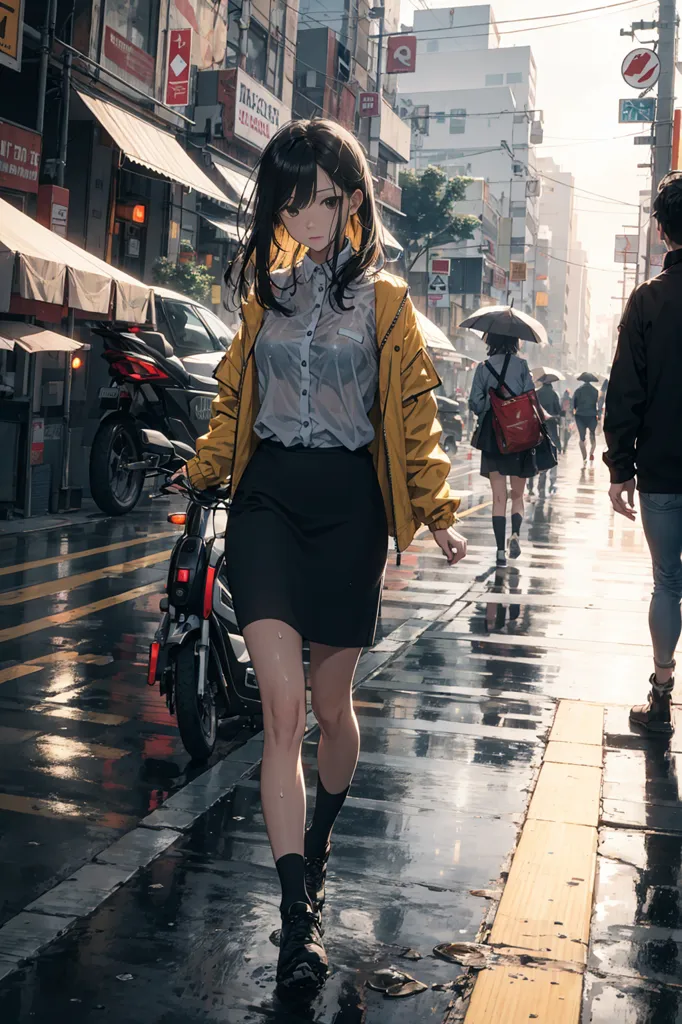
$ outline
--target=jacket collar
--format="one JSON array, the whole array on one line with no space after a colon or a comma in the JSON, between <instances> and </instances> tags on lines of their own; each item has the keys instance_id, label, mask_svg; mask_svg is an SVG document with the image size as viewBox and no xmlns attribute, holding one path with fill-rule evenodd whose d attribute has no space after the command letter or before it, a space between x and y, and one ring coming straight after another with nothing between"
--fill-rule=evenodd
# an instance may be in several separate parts
<instances>
[{"instance_id":1,"label":"jacket collar","mask_svg":"<svg viewBox=\"0 0 682 1024\"><path fill-rule=\"evenodd\" d=\"M682 263L682 249L675 250L669 250L664 258L663 269L666 270L675 265Z\"/></svg>"}]
</instances>

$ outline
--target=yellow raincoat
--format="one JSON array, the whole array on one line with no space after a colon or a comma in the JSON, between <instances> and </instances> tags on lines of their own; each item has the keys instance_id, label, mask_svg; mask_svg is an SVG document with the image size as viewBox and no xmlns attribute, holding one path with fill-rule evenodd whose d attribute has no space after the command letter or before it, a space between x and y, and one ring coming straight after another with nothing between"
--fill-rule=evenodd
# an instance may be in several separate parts
<instances>
[{"instance_id":1,"label":"yellow raincoat","mask_svg":"<svg viewBox=\"0 0 682 1024\"><path fill-rule=\"evenodd\" d=\"M369 416L375 428L375 438L370 447L384 502L390 531L400 552L408 547L421 523L434 529L452 526L460 500L452 497L447 479L451 464L439 445L441 429L437 419L437 404L432 390L441 383L427 352L405 281L381 271L376 274L375 291L377 342L380 348L378 398ZM209 432L197 440L197 454L186 466L191 483L200 490L231 479L233 494L259 441L253 429L260 408L256 364L253 355L256 338L263 319L263 311L252 294L243 306L243 323L215 374L220 389L213 403Z\"/></svg>"}]
</instances>

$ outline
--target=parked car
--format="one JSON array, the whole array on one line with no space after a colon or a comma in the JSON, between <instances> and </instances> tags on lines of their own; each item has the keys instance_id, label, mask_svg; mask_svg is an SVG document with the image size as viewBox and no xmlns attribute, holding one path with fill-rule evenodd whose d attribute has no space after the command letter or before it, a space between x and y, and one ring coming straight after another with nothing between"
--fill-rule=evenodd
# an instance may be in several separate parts
<instances>
[{"instance_id":1,"label":"parked car","mask_svg":"<svg viewBox=\"0 0 682 1024\"><path fill-rule=\"evenodd\" d=\"M206 430L217 385L212 375L235 333L212 312L195 300L163 288L155 288L156 329L125 324L99 324L92 327L93 333L103 340L102 356L108 367L108 383L97 387L97 410L99 421L91 443L89 470L90 490L97 505L108 514L123 514L134 508L141 495L147 473L155 471L154 460L143 454L139 431L144 428L158 430L173 441L194 447L196 438Z\"/></svg>"},{"instance_id":2,"label":"parked car","mask_svg":"<svg viewBox=\"0 0 682 1024\"><path fill-rule=\"evenodd\" d=\"M460 409L460 403L456 400L437 394L438 416L442 428L441 445L446 453L454 454L462 440L463 432L463 422Z\"/></svg>"}]
</instances>

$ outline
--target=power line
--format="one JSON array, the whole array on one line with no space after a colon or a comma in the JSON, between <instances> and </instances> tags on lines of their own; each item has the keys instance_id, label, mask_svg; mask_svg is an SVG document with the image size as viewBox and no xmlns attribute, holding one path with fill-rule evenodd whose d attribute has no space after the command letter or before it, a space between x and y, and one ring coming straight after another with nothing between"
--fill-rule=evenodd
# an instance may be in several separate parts
<instances>
[{"instance_id":1,"label":"power line","mask_svg":"<svg viewBox=\"0 0 682 1024\"><path fill-rule=\"evenodd\" d=\"M583 189L555 178L539 170L538 172L542 178L552 181L578 192L619 205L639 209L639 204L622 201Z\"/></svg>"},{"instance_id":2,"label":"power line","mask_svg":"<svg viewBox=\"0 0 682 1024\"><path fill-rule=\"evenodd\" d=\"M539 248L541 253L549 258L567 265L576 266L584 270L589 270L601 272L616 273L621 273L620 268L605 268L595 267L585 263L585 264L563 259L554 255L546 250L542 249L540 243Z\"/></svg>"}]
</instances>

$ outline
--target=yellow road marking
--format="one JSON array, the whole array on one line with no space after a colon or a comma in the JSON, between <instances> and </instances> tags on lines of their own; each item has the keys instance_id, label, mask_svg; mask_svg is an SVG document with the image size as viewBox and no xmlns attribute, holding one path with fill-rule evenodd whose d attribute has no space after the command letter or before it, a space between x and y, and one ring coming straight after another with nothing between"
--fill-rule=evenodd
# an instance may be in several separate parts
<instances>
[{"instance_id":1,"label":"yellow road marking","mask_svg":"<svg viewBox=\"0 0 682 1024\"><path fill-rule=\"evenodd\" d=\"M458 519L462 519L471 515L475 512L488 507L492 505L492 501L486 501L470 508L462 512L457 512Z\"/></svg>"},{"instance_id":2,"label":"yellow road marking","mask_svg":"<svg viewBox=\"0 0 682 1024\"><path fill-rule=\"evenodd\" d=\"M118 564L106 566L96 570L72 576L65 577L47 582L0 593L0 606L6 606L26 602L76 588L101 579L136 571L168 560L170 549L164 549L163 551Z\"/></svg>"},{"instance_id":3,"label":"yellow road marking","mask_svg":"<svg viewBox=\"0 0 682 1024\"><path fill-rule=\"evenodd\" d=\"M67 662L79 662L85 664L108 664L113 660L110 655L80 654L76 651L61 650L32 659L27 662L10 667L0 671L0 684L18 678L40 671L49 664Z\"/></svg>"},{"instance_id":4,"label":"yellow road marking","mask_svg":"<svg viewBox=\"0 0 682 1024\"><path fill-rule=\"evenodd\" d=\"M154 592L159 593L162 585L158 582L154 582L117 595L110 596L73 609L40 618L12 627L0 630L0 642L16 639L50 627L65 625L84 617L113 606L140 598Z\"/></svg>"},{"instance_id":5,"label":"yellow road marking","mask_svg":"<svg viewBox=\"0 0 682 1024\"><path fill-rule=\"evenodd\" d=\"M177 536L177 531L164 531L148 535L144 537L130 539L95 548L61 554L29 562L16 564L11 566L0 567L0 576L2 576L58 563L75 560L123 548L151 542L163 538Z\"/></svg>"},{"instance_id":6,"label":"yellow road marking","mask_svg":"<svg viewBox=\"0 0 682 1024\"><path fill-rule=\"evenodd\" d=\"M546 761L542 766L528 812L528 818L549 821L588 826L598 822L601 785L601 764L597 767Z\"/></svg>"},{"instance_id":7,"label":"yellow road marking","mask_svg":"<svg viewBox=\"0 0 682 1024\"><path fill-rule=\"evenodd\" d=\"M130 720L126 717L110 713L86 711L79 708L62 706L50 706L50 704L39 704L31 707L28 710L45 716L76 721L83 721L106 726L118 726Z\"/></svg>"},{"instance_id":8,"label":"yellow road marking","mask_svg":"<svg viewBox=\"0 0 682 1024\"><path fill-rule=\"evenodd\" d=\"M137 821L133 817L112 812L102 812L94 808L90 808L66 801L45 799L14 794L0 793L0 810L10 811L50 818L66 819L86 818L111 828L129 828Z\"/></svg>"},{"instance_id":9,"label":"yellow road marking","mask_svg":"<svg viewBox=\"0 0 682 1024\"><path fill-rule=\"evenodd\" d=\"M43 747L50 762L69 762L75 759L95 757L107 760L118 760L128 755L130 751L99 744L75 740L62 735L43 734L36 741L36 746Z\"/></svg>"}]
</instances>

